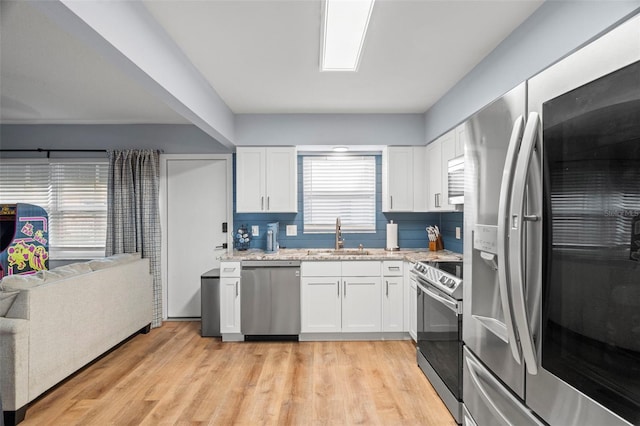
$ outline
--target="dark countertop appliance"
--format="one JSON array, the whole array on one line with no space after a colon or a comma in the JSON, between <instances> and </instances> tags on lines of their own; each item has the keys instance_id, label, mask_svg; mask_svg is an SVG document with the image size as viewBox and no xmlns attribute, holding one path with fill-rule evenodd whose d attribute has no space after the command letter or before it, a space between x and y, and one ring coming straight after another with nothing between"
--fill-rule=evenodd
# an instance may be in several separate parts
<instances>
[{"instance_id":1,"label":"dark countertop appliance","mask_svg":"<svg viewBox=\"0 0 640 426\"><path fill-rule=\"evenodd\" d=\"M220 337L220 292L219 288L220 282L220 268L215 268L201 275L201 336L206 337Z\"/></svg>"}]
</instances>

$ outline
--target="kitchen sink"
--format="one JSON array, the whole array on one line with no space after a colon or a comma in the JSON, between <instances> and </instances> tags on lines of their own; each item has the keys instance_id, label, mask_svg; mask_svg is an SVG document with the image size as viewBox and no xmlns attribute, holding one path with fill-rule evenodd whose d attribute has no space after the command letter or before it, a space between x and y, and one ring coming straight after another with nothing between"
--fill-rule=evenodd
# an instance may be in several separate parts
<instances>
[{"instance_id":1,"label":"kitchen sink","mask_svg":"<svg viewBox=\"0 0 640 426\"><path fill-rule=\"evenodd\" d=\"M311 249L307 251L307 255L318 256L339 256L368 255L371 253L367 250L353 249L341 249L337 250L333 249Z\"/></svg>"}]
</instances>

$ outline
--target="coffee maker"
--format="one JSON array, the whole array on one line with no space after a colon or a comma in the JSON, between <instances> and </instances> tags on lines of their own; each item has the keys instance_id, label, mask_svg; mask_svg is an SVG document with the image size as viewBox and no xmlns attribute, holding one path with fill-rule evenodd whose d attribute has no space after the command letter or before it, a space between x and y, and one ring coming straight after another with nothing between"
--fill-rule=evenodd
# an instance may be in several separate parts
<instances>
[{"instance_id":1,"label":"coffee maker","mask_svg":"<svg viewBox=\"0 0 640 426\"><path fill-rule=\"evenodd\" d=\"M266 243L266 250L264 250L268 253L277 253L279 249L278 235L279 233L279 223L277 222L275 223L271 223L267 224Z\"/></svg>"}]
</instances>

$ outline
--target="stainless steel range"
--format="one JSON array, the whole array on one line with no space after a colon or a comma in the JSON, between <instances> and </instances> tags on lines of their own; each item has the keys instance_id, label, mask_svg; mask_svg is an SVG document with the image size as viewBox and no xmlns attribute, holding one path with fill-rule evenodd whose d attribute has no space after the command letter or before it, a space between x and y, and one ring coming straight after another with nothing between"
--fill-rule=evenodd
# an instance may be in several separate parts
<instances>
[{"instance_id":1,"label":"stainless steel range","mask_svg":"<svg viewBox=\"0 0 640 426\"><path fill-rule=\"evenodd\" d=\"M462 325L462 277L463 265L461 261L453 262L424 262L415 264L411 272L417 283L417 358L418 364L433 386L457 422L461 423L462 405L462 364L463 358Z\"/></svg>"}]
</instances>

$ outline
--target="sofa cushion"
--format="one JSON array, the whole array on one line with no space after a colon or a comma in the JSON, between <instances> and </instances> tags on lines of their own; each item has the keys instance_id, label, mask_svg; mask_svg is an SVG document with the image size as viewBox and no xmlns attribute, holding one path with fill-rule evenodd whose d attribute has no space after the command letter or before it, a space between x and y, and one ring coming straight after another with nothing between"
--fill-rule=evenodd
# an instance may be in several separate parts
<instances>
[{"instance_id":1,"label":"sofa cushion","mask_svg":"<svg viewBox=\"0 0 640 426\"><path fill-rule=\"evenodd\" d=\"M0 291L0 317L5 317L6 315L20 291L19 290L5 291Z\"/></svg>"},{"instance_id":2,"label":"sofa cushion","mask_svg":"<svg viewBox=\"0 0 640 426\"><path fill-rule=\"evenodd\" d=\"M92 269L85 263L72 263L53 269L53 271L63 272L66 275L77 275L92 272Z\"/></svg>"},{"instance_id":3,"label":"sofa cushion","mask_svg":"<svg viewBox=\"0 0 640 426\"><path fill-rule=\"evenodd\" d=\"M44 277L43 275L44 271L40 271L34 274L22 275L12 275L4 277L0 283L0 289L5 291L10 290L21 290L30 288L38 286L44 283Z\"/></svg>"},{"instance_id":4,"label":"sofa cushion","mask_svg":"<svg viewBox=\"0 0 640 426\"><path fill-rule=\"evenodd\" d=\"M103 258L101 259L95 259L88 262L87 261L87 265L93 270L91 271L95 271L111 267L116 265L116 263L112 260L108 258Z\"/></svg>"},{"instance_id":5,"label":"sofa cushion","mask_svg":"<svg viewBox=\"0 0 640 426\"><path fill-rule=\"evenodd\" d=\"M75 263L66 265L50 270L42 271L43 279L44 283L49 283L53 282L69 277L80 275L86 273L92 272L92 270L87 264L83 263Z\"/></svg>"},{"instance_id":6,"label":"sofa cushion","mask_svg":"<svg viewBox=\"0 0 640 426\"><path fill-rule=\"evenodd\" d=\"M141 253L122 253L99 259L95 259L88 262L87 263L93 271L95 271L122 264L131 262L137 260L141 258Z\"/></svg>"},{"instance_id":7,"label":"sofa cushion","mask_svg":"<svg viewBox=\"0 0 640 426\"><path fill-rule=\"evenodd\" d=\"M115 254L107 258L118 264L122 264L131 262L137 260L141 259L141 253L123 253L119 254Z\"/></svg>"}]
</instances>

